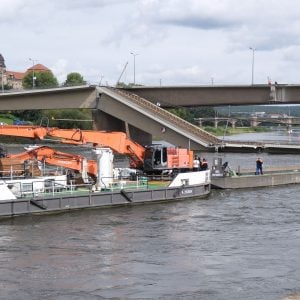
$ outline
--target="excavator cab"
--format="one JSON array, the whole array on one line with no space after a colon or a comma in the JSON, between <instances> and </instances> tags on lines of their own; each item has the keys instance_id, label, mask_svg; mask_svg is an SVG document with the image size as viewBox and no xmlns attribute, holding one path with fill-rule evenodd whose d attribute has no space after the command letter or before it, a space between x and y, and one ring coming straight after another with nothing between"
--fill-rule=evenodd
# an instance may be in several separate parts
<instances>
[{"instance_id":1,"label":"excavator cab","mask_svg":"<svg viewBox=\"0 0 300 300\"><path fill-rule=\"evenodd\" d=\"M155 174L170 173L175 174L179 172L186 172L192 170L193 164L193 151L186 149L174 147L166 147L162 145L153 145L145 147L144 162L144 172L148 174Z\"/></svg>"},{"instance_id":2,"label":"excavator cab","mask_svg":"<svg viewBox=\"0 0 300 300\"><path fill-rule=\"evenodd\" d=\"M167 147L165 147L161 145L152 145L146 147L144 159L144 171L147 173L160 173L167 168L167 158L168 160L167 153Z\"/></svg>"}]
</instances>

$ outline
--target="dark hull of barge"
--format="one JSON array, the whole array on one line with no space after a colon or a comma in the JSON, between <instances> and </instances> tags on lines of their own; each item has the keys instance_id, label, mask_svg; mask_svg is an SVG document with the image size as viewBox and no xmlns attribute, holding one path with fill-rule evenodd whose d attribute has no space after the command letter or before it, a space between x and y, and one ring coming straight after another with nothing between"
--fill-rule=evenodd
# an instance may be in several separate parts
<instances>
[{"instance_id":1,"label":"dark hull of barge","mask_svg":"<svg viewBox=\"0 0 300 300\"><path fill-rule=\"evenodd\" d=\"M45 214L66 212L74 210L117 206L143 204L168 201L180 201L195 198L202 198L208 196L210 192L210 184L202 184L200 185L195 185L176 187L168 187L152 189L129 190L92 192L93 191L79 192L74 192L73 194L63 195L56 195L28 198L24 198L13 200L4 200L0 201L0 217L11 217L23 215Z\"/></svg>"}]
</instances>

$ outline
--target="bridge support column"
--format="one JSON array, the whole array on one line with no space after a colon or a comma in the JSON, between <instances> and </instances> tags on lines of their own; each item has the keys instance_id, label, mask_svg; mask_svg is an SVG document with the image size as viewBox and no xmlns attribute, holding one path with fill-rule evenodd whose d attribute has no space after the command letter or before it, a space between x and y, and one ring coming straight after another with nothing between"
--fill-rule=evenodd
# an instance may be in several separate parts
<instances>
[{"instance_id":1,"label":"bridge support column","mask_svg":"<svg viewBox=\"0 0 300 300\"><path fill-rule=\"evenodd\" d=\"M217 128L218 128L218 122L219 122L216 118L214 121L214 127Z\"/></svg>"},{"instance_id":2,"label":"bridge support column","mask_svg":"<svg viewBox=\"0 0 300 300\"><path fill-rule=\"evenodd\" d=\"M257 120L257 118L251 118L250 121L250 126L253 127L257 127L259 123Z\"/></svg>"},{"instance_id":3,"label":"bridge support column","mask_svg":"<svg viewBox=\"0 0 300 300\"><path fill-rule=\"evenodd\" d=\"M142 145L148 145L152 143L152 135L121 120L100 110L93 110L93 114L92 112L94 122L93 123L93 129L95 130L114 131L121 131L126 133L129 138L133 140Z\"/></svg>"},{"instance_id":4,"label":"bridge support column","mask_svg":"<svg viewBox=\"0 0 300 300\"><path fill-rule=\"evenodd\" d=\"M231 120L231 127L234 128L236 127L236 124L237 120Z\"/></svg>"}]
</instances>

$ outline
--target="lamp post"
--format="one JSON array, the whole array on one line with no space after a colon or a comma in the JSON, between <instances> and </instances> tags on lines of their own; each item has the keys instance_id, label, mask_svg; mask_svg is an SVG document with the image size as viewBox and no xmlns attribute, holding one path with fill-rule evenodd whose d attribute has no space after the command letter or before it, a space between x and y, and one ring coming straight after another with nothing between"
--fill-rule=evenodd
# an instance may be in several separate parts
<instances>
[{"instance_id":1,"label":"lamp post","mask_svg":"<svg viewBox=\"0 0 300 300\"><path fill-rule=\"evenodd\" d=\"M134 86L135 84L135 57L139 54L132 52L130 53L133 55L134 65L134 75L133 73L134 77Z\"/></svg>"},{"instance_id":2,"label":"lamp post","mask_svg":"<svg viewBox=\"0 0 300 300\"><path fill-rule=\"evenodd\" d=\"M2 93L4 93L4 80L3 76L4 76L3 68L1 68L1 79Z\"/></svg>"},{"instance_id":3,"label":"lamp post","mask_svg":"<svg viewBox=\"0 0 300 300\"><path fill-rule=\"evenodd\" d=\"M36 77L35 79L34 66L36 61L37 63L37 60L29 58L30 61L32 61L32 87L34 90L35 86L35 81Z\"/></svg>"},{"instance_id":4,"label":"lamp post","mask_svg":"<svg viewBox=\"0 0 300 300\"><path fill-rule=\"evenodd\" d=\"M249 47L249 48L252 52L252 86L254 83L254 61L255 53L256 49L253 47Z\"/></svg>"},{"instance_id":5,"label":"lamp post","mask_svg":"<svg viewBox=\"0 0 300 300\"><path fill-rule=\"evenodd\" d=\"M104 75L100 75L99 87L100 85L101 87L102 80L104 77Z\"/></svg>"},{"instance_id":6,"label":"lamp post","mask_svg":"<svg viewBox=\"0 0 300 300\"><path fill-rule=\"evenodd\" d=\"M1 85L2 93L4 93L4 72L5 68L6 68L4 59L0 53L0 60L1 58L0 62L1 78Z\"/></svg>"}]
</instances>

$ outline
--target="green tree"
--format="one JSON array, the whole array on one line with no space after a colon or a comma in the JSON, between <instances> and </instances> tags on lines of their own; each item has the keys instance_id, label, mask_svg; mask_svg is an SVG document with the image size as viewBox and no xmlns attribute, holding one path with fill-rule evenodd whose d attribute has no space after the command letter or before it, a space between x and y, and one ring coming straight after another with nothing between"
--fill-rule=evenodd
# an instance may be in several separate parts
<instances>
[{"instance_id":1,"label":"green tree","mask_svg":"<svg viewBox=\"0 0 300 300\"><path fill-rule=\"evenodd\" d=\"M38 124L43 116L42 110L24 110L22 111L14 111L13 113L15 117L15 118L26 121L29 121L35 124Z\"/></svg>"},{"instance_id":2,"label":"green tree","mask_svg":"<svg viewBox=\"0 0 300 300\"><path fill-rule=\"evenodd\" d=\"M123 82L117 82L116 84L116 88L133 88L139 86L143 86L142 84L138 84L130 83L127 84Z\"/></svg>"},{"instance_id":3,"label":"green tree","mask_svg":"<svg viewBox=\"0 0 300 300\"><path fill-rule=\"evenodd\" d=\"M126 88L130 86L123 82L117 82L116 87L119 88Z\"/></svg>"},{"instance_id":4,"label":"green tree","mask_svg":"<svg viewBox=\"0 0 300 300\"><path fill-rule=\"evenodd\" d=\"M176 108L168 109L169 111L170 112L187 121L193 123L193 116L187 108L181 107L180 108Z\"/></svg>"},{"instance_id":5,"label":"green tree","mask_svg":"<svg viewBox=\"0 0 300 300\"><path fill-rule=\"evenodd\" d=\"M84 81L83 77L80 73L74 72L67 74L67 78L64 84L64 86L74 86L85 85L86 83L86 81Z\"/></svg>"},{"instance_id":6,"label":"green tree","mask_svg":"<svg viewBox=\"0 0 300 300\"><path fill-rule=\"evenodd\" d=\"M92 114L90 109L66 109L62 110L47 110L43 111L43 116L49 120L49 127L70 128L77 128L85 130L91 130L92 128L93 121L92 120Z\"/></svg>"},{"instance_id":7,"label":"green tree","mask_svg":"<svg viewBox=\"0 0 300 300\"><path fill-rule=\"evenodd\" d=\"M184 108L186 107L178 107L176 108L168 109L170 112L191 123L196 124L195 119L202 117L213 117L215 116L215 112L214 108L206 107Z\"/></svg>"},{"instance_id":8,"label":"green tree","mask_svg":"<svg viewBox=\"0 0 300 300\"><path fill-rule=\"evenodd\" d=\"M51 71L38 71L34 73L35 80L34 82L36 88L51 88L58 87L58 81ZM28 89L32 88L33 86L33 73L29 71L24 77L22 83L23 84L23 88Z\"/></svg>"}]
</instances>

